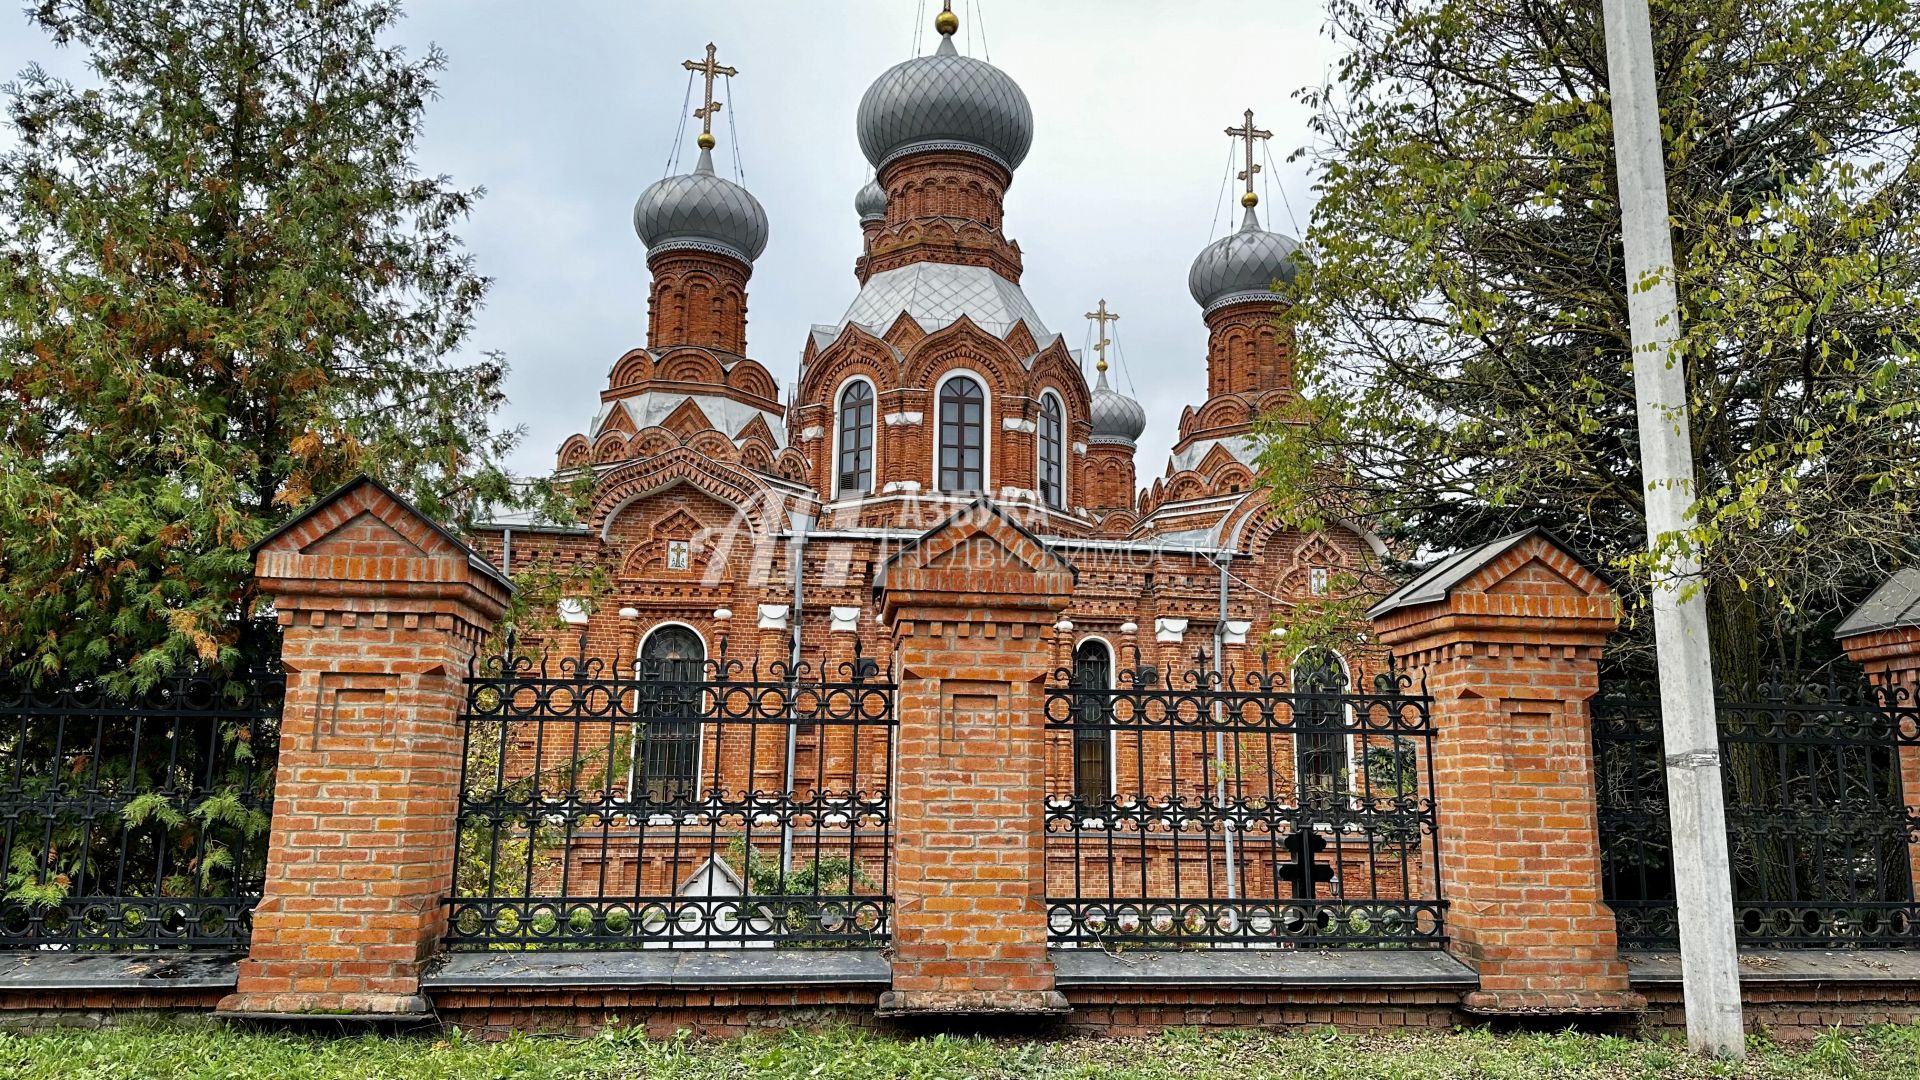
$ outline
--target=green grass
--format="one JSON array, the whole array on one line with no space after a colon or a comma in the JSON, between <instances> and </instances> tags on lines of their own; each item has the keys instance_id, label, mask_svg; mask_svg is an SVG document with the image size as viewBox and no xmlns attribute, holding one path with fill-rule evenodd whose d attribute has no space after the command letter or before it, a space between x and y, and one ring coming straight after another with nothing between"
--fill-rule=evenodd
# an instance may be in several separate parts
<instances>
[{"instance_id":1,"label":"green grass","mask_svg":"<svg viewBox=\"0 0 1920 1080\"><path fill-rule=\"evenodd\" d=\"M794 1032L722 1042L685 1039L662 1043L623 1032L582 1040L526 1036L492 1044L449 1036L326 1038L238 1032L207 1024L0 1036L0 1077L103 1080L107 1078L236 1080L300 1078L319 1080L551 1080L555 1078L650 1077L698 1080L753 1077L837 1080L957 1080L965 1078L1045 1078L1049 1080L1254 1080L1266 1077L1389 1080L1711 1077L1871 1080L1920 1077L1920 1025L1829 1035L1807 1045L1785 1048L1755 1039L1748 1061L1739 1066L1692 1057L1677 1043L1564 1034L1497 1037L1483 1032L1403 1036L1294 1033L1172 1031L1156 1038L1027 1040L941 1037L908 1040L852 1031Z\"/></svg>"}]
</instances>

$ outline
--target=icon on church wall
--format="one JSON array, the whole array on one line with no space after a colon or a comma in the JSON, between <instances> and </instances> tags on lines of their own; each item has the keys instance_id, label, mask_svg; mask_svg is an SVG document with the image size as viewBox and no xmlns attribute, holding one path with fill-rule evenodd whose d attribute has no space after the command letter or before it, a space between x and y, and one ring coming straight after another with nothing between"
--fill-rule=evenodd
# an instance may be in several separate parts
<instances>
[{"instance_id":1,"label":"icon on church wall","mask_svg":"<svg viewBox=\"0 0 1920 1080\"><path fill-rule=\"evenodd\" d=\"M690 568L690 543L685 540L673 540L668 542L667 549L667 569L672 570L686 570Z\"/></svg>"},{"instance_id":2,"label":"icon on church wall","mask_svg":"<svg viewBox=\"0 0 1920 1080\"><path fill-rule=\"evenodd\" d=\"M1310 592L1316 596L1324 596L1329 592L1330 584L1330 572L1328 568L1322 567L1315 567L1310 570Z\"/></svg>"}]
</instances>

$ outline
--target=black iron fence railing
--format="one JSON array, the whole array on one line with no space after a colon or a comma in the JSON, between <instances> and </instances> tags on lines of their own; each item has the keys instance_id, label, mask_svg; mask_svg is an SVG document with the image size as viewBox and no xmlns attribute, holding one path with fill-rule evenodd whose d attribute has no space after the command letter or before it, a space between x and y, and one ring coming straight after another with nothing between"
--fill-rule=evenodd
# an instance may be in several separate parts
<instances>
[{"instance_id":1,"label":"black iron fence railing","mask_svg":"<svg viewBox=\"0 0 1920 1080\"><path fill-rule=\"evenodd\" d=\"M235 949L248 945L251 912L259 900L264 875L284 676L269 671L242 675L189 674L168 678L143 693L114 693L97 684L44 688L8 681L0 685L0 870L0 949L123 950L166 948Z\"/></svg>"},{"instance_id":2,"label":"black iron fence railing","mask_svg":"<svg viewBox=\"0 0 1920 1080\"><path fill-rule=\"evenodd\" d=\"M1342 669L1333 668L1290 688L1278 673L1220 674L1198 668L1168 680L1137 659L1113 679L1062 671L1047 692L1048 791L1045 813L1046 898L1051 938L1056 944L1090 946L1391 947L1438 946L1445 941L1437 846L1429 701L1398 674L1382 674L1371 692L1348 690Z\"/></svg>"},{"instance_id":3,"label":"black iron fence railing","mask_svg":"<svg viewBox=\"0 0 1920 1080\"><path fill-rule=\"evenodd\" d=\"M1835 687L1807 684L1767 684L1754 700L1717 702L1737 939L1742 946L1912 946L1920 941L1920 907L1915 903L1912 845L1919 842L1920 710L1905 691L1860 683ZM1615 913L1623 947L1672 947L1678 936L1660 706L1655 687L1610 680L1593 705L1593 727L1604 897Z\"/></svg>"},{"instance_id":4,"label":"black iron fence railing","mask_svg":"<svg viewBox=\"0 0 1920 1080\"><path fill-rule=\"evenodd\" d=\"M457 949L807 947L877 945L888 940L891 905L893 685L872 661L855 655L825 678L808 664L752 669L726 657L724 640L717 660L649 660L611 665L582 655L551 661L512 652L485 660L470 679L449 946Z\"/></svg>"}]
</instances>

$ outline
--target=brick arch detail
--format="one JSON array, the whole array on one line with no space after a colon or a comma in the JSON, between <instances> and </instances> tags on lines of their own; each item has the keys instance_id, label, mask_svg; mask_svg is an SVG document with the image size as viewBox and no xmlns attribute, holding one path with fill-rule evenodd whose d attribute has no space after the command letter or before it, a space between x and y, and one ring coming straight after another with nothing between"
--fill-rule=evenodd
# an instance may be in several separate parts
<instances>
[{"instance_id":1,"label":"brick arch detail","mask_svg":"<svg viewBox=\"0 0 1920 1080\"><path fill-rule=\"evenodd\" d=\"M664 452L626 464L602 476L596 486L588 522L603 533L625 507L658 490L684 483L747 514L754 530L769 535L785 524L776 518L778 508L785 500L746 469L708 458L690 446L680 444Z\"/></svg>"}]
</instances>

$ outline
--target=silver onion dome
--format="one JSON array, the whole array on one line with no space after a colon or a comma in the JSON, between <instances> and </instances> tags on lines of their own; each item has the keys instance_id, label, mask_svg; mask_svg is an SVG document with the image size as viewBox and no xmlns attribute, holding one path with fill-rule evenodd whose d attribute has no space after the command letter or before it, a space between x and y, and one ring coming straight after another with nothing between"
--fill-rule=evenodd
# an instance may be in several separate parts
<instances>
[{"instance_id":1,"label":"silver onion dome","mask_svg":"<svg viewBox=\"0 0 1920 1080\"><path fill-rule=\"evenodd\" d=\"M877 218L884 218L886 213L887 199L886 194L877 179L873 179L860 189L856 196L855 208L862 222Z\"/></svg>"},{"instance_id":2,"label":"silver onion dome","mask_svg":"<svg viewBox=\"0 0 1920 1080\"><path fill-rule=\"evenodd\" d=\"M715 175L710 149L703 149L692 173L663 178L645 189L636 202L633 214L634 229L652 255L665 250L689 249L716 252L751 264L764 250L768 237L768 217L758 200L742 186Z\"/></svg>"},{"instance_id":3,"label":"silver onion dome","mask_svg":"<svg viewBox=\"0 0 1920 1080\"><path fill-rule=\"evenodd\" d=\"M1239 231L1208 245L1193 262L1189 276L1189 289L1196 302L1209 311L1227 304L1269 297L1276 281L1291 283L1295 277L1294 255L1299 245L1292 237L1263 230L1253 208L1249 207Z\"/></svg>"},{"instance_id":4,"label":"silver onion dome","mask_svg":"<svg viewBox=\"0 0 1920 1080\"><path fill-rule=\"evenodd\" d=\"M1109 388L1105 371L1101 371L1091 397L1092 441L1097 442L1122 442L1130 446L1136 443L1146 426L1146 414L1142 404Z\"/></svg>"},{"instance_id":5,"label":"silver onion dome","mask_svg":"<svg viewBox=\"0 0 1920 1080\"><path fill-rule=\"evenodd\" d=\"M909 59L887 70L867 89L857 112L858 139L865 156L876 169L902 155L920 150L956 148L980 153L1013 171L1029 152L1033 130L1033 114L1026 95L1010 77L992 64L958 54L950 34L943 34L939 48L931 55Z\"/></svg>"}]
</instances>

